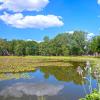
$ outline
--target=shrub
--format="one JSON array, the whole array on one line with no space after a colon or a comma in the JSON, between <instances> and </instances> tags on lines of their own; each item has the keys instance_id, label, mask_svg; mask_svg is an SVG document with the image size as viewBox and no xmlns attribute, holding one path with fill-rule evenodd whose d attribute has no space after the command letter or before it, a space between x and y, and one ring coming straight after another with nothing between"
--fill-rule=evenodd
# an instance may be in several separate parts
<instances>
[{"instance_id":1,"label":"shrub","mask_svg":"<svg viewBox=\"0 0 100 100\"><path fill-rule=\"evenodd\" d=\"M86 95L86 97L79 100L100 100L100 95L97 90L95 90L90 94Z\"/></svg>"}]
</instances>

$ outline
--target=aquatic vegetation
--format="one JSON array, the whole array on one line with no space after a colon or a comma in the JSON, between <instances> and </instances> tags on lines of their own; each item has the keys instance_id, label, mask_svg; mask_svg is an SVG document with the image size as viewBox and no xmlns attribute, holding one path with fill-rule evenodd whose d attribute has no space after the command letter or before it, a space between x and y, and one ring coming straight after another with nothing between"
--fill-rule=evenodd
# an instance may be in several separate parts
<instances>
[{"instance_id":1,"label":"aquatic vegetation","mask_svg":"<svg viewBox=\"0 0 100 100\"><path fill-rule=\"evenodd\" d=\"M78 66L77 71L79 74L80 75L82 76L83 72L83 71L80 66Z\"/></svg>"},{"instance_id":2,"label":"aquatic vegetation","mask_svg":"<svg viewBox=\"0 0 100 100\"><path fill-rule=\"evenodd\" d=\"M70 56L66 57L62 57L64 56L61 57L43 56L24 56L26 57L19 56L21 57L13 56L0 56L0 73L5 72L22 72L33 71L39 67L44 66L61 66L59 67L68 66L72 66L74 65L69 62L78 62L76 61L81 62L86 62L87 60L93 63L92 64L92 65L96 65L97 63L100 64L99 59L100 58L90 57L71 57L73 56L69 57Z\"/></svg>"},{"instance_id":3,"label":"aquatic vegetation","mask_svg":"<svg viewBox=\"0 0 100 100\"><path fill-rule=\"evenodd\" d=\"M72 66L70 63L61 61L62 60L56 59L41 59L41 57L39 58L35 58L34 60L34 57L0 57L0 73L7 72L22 72L33 71L39 67L44 66Z\"/></svg>"},{"instance_id":4,"label":"aquatic vegetation","mask_svg":"<svg viewBox=\"0 0 100 100\"><path fill-rule=\"evenodd\" d=\"M94 90L91 94L87 94L85 98L79 99L82 100L100 100L100 95L97 90Z\"/></svg>"},{"instance_id":5,"label":"aquatic vegetation","mask_svg":"<svg viewBox=\"0 0 100 100\"><path fill-rule=\"evenodd\" d=\"M97 80L97 84L99 95L100 93L100 65L98 63L95 68L93 70L93 74L95 78Z\"/></svg>"},{"instance_id":6,"label":"aquatic vegetation","mask_svg":"<svg viewBox=\"0 0 100 100\"><path fill-rule=\"evenodd\" d=\"M79 100L100 100L100 65L98 64L95 67L92 68L89 61L88 60L86 64L86 67L84 68L87 71L87 73L88 74L87 77L85 77L85 78L89 82L89 90L90 90L90 94L87 95L87 94L85 98ZM97 80L97 90L93 90L93 87L92 87L92 73L96 80ZM81 73L79 72L80 70L78 71L79 74ZM81 69L82 70L82 69ZM83 77L84 78L84 77Z\"/></svg>"},{"instance_id":7,"label":"aquatic vegetation","mask_svg":"<svg viewBox=\"0 0 100 100\"><path fill-rule=\"evenodd\" d=\"M78 99L82 97L81 94L83 93L84 97L85 95L83 88L88 94L90 89L84 89L88 87L87 79L85 78L88 72L90 72L89 69L90 67L88 66L94 65L95 60L92 60L95 58L91 58L88 60L84 57L85 58L78 59L81 57L57 57L34 57L31 56L27 57L0 57L0 64L5 66L2 67L1 65L0 68L2 68L4 70L6 69L5 73L1 72L0 75L1 83L3 82L5 82L1 80L15 81L23 82L18 80L12 80L15 79L26 78L24 79L28 81L27 82L28 84L30 80L31 82L30 75L31 75L34 77L34 79L32 79L33 84L34 86L34 84L33 80L39 81L37 82L42 82L44 81L46 83L48 81L54 85L56 85L56 82L66 84L66 87L60 92L61 94L64 90L64 89L68 87L70 89L68 90L66 89L67 92L63 92L66 94L63 96L68 97L65 95L70 95L66 93L71 93L73 91L73 93L71 98L75 98L73 97L76 96L75 99L76 100L76 98ZM2 93L9 98L11 94L13 94L12 92L9 92L10 91L9 88L11 88L11 91L16 88L15 82L12 87L11 85L13 84L10 84L7 88L8 82L5 87L5 84L3 88L1 86L1 95L2 95ZM38 99L39 100L47 99L46 96L32 96L36 94L32 94L31 96L26 96L28 99L28 97L32 98L29 100L31 100L34 98ZM30 72L33 67L35 72L36 69L36 73L31 74L29 75L25 74L23 74L23 72L26 73L28 70ZM7 73L8 69L11 69L8 71L14 71L12 70L13 68L16 72L16 69L18 69L17 71L19 72L15 73ZM77 93L76 94L76 90L74 92L73 90L73 85L77 89L79 89ZM19 91L16 91L15 89L15 95L14 93L15 96L17 92L18 93L20 97ZM30 84L29 85L25 85L26 88L23 88L26 89L28 88L26 87L29 87ZM91 71L93 71L93 67L95 70L94 66L92 66ZM8 91L2 91L4 88ZM0 96L0 97L2 100L4 96L2 96ZM19 98L22 100L22 99L24 100L24 97ZM86 63L86 60L89 62ZM53 78L52 82L51 79L51 78ZM13 100L14 97L12 97L12 100ZM28 91L32 89L28 89ZM57 96L53 96L58 98ZM62 100L64 99L60 99L58 100ZM28 80L27 80L27 78L30 79ZM93 75L93 73L90 74ZM33 92L36 93L36 92L37 91ZM52 96L49 97L52 98ZM18 73L21 72L20 74ZM93 78L92 81L93 83ZM52 83L55 82L54 84ZM79 70L79 74L78 72ZM41 79L40 77L41 75ZM41 84L43 83L39 83ZM21 91L23 91L22 89ZM94 63L91 63L92 62ZM89 77L88 78L89 80ZM26 91L25 93L26 94Z\"/></svg>"}]
</instances>

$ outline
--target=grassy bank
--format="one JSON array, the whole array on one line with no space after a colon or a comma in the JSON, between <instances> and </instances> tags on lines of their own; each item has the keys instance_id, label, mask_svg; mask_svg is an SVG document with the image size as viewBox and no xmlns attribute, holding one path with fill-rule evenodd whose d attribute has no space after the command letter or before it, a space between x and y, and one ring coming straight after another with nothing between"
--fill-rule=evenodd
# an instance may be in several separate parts
<instances>
[{"instance_id":1,"label":"grassy bank","mask_svg":"<svg viewBox=\"0 0 100 100\"><path fill-rule=\"evenodd\" d=\"M39 67L44 66L62 66L60 67L65 66L73 66L69 61L81 62L90 61L95 65L96 64L100 64L100 58L90 57L85 56L83 57L84 56L72 57L73 56L64 57L60 56L62 57L54 56L56 57L49 56L45 57L47 56L24 56L26 57L19 56L21 57L13 56L0 56L0 70L1 74L3 72L19 72L32 71Z\"/></svg>"}]
</instances>

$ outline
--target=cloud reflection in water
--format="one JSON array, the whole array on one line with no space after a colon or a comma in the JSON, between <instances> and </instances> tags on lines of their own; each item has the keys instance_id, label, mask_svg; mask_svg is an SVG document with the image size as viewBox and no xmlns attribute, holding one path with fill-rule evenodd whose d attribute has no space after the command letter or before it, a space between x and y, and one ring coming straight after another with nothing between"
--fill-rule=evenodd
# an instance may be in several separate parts
<instances>
[{"instance_id":1,"label":"cloud reflection in water","mask_svg":"<svg viewBox=\"0 0 100 100\"><path fill-rule=\"evenodd\" d=\"M20 98L24 96L24 95L31 96L35 95L38 96L43 96L47 95L50 96L57 95L60 91L61 90L65 87L62 85L56 85L48 83L36 83L38 84L32 83L17 83L13 85L4 89L0 92L0 96L2 96L6 98L9 97L15 97L16 99L16 97Z\"/></svg>"}]
</instances>

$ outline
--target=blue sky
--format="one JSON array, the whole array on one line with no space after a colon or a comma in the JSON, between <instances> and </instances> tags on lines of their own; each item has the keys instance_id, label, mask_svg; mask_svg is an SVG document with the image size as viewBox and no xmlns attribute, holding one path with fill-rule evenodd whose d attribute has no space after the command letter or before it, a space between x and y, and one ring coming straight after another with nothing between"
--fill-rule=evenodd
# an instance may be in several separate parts
<instances>
[{"instance_id":1,"label":"blue sky","mask_svg":"<svg viewBox=\"0 0 100 100\"><path fill-rule=\"evenodd\" d=\"M13 39L31 39L35 40L40 41L42 40L44 36L48 36L51 38L52 38L58 34L58 33L70 31L79 30L83 30L88 32L93 33L96 35L100 33L100 0L32 0L26 0L27 2L25 5L25 0L0 0L0 38L5 38L10 40Z\"/></svg>"}]
</instances>

